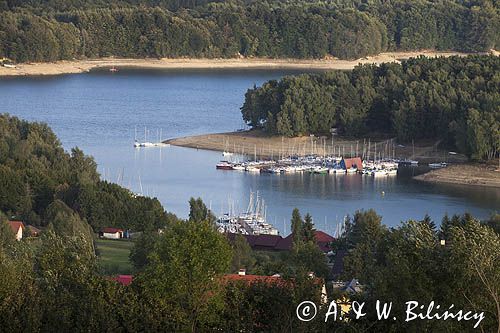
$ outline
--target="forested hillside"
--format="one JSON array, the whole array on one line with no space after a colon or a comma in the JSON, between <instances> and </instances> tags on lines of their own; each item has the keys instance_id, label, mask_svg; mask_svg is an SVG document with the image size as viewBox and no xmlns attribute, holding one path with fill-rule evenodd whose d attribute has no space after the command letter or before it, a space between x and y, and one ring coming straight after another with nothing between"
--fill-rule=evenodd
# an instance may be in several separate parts
<instances>
[{"instance_id":1,"label":"forested hillside","mask_svg":"<svg viewBox=\"0 0 500 333\"><path fill-rule=\"evenodd\" d=\"M350 72L337 71L319 74L308 74L286 77L279 81L270 81L258 87L248 90L242 110L244 120L255 128L263 128L271 134L293 136L309 134L328 134L331 128L337 128L343 135L355 137L375 133L383 133L396 136L402 142L420 139L437 139L474 159L491 159L498 155L500 148L500 58L496 56L470 56L431 59L422 57L398 63L359 66Z\"/></svg>"},{"instance_id":2,"label":"forested hillside","mask_svg":"<svg viewBox=\"0 0 500 333\"><path fill-rule=\"evenodd\" d=\"M329 55L344 59L362 57L379 53L383 51L431 49L469 51L485 51L499 46L500 26L498 2L490 0L475 1L439 0L305 1L253 1L161 0L83 1L79 0L69 1L22 1L0 0L0 57L6 57L18 62L111 56L130 57L233 57L239 55L261 57L322 58Z\"/></svg>"},{"instance_id":3,"label":"forested hillside","mask_svg":"<svg viewBox=\"0 0 500 333\"><path fill-rule=\"evenodd\" d=\"M47 125L38 123L31 123L6 115L0 115L0 211L12 218L21 220L28 224L44 227L50 226L58 230L88 230L88 223L96 232L102 227L112 226L137 230L156 229L165 226L169 219L158 200L135 195L129 191L115 184L111 184L100 180L94 160L77 148L73 149L70 154L66 153L55 135Z\"/></svg>"}]
</instances>

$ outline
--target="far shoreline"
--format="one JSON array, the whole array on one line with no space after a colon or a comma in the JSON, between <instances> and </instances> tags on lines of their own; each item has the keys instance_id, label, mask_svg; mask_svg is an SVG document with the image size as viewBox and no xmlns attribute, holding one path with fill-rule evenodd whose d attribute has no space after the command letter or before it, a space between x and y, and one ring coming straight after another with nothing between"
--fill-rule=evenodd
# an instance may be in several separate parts
<instances>
[{"instance_id":1,"label":"far shoreline","mask_svg":"<svg viewBox=\"0 0 500 333\"><path fill-rule=\"evenodd\" d=\"M161 59L149 58L142 59L122 58L107 58L72 60L66 60L54 62L32 63L24 63L16 64L14 69L0 66L0 77L15 76L32 76L55 75L83 73L98 69L105 69L114 67L118 69L123 68L164 69L242 69L280 69L303 70L351 70L359 64L377 64L395 62L420 56L435 57L466 56L476 54L496 54L496 52L486 53L465 53L449 51L441 51L423 50L411 52L388 52L353 60L342 60L334 58L322 59L282 59L260 58L237 58L223 59L217 58L213 59L201 58L165 58Z\"/></svg>"}]
</instances>

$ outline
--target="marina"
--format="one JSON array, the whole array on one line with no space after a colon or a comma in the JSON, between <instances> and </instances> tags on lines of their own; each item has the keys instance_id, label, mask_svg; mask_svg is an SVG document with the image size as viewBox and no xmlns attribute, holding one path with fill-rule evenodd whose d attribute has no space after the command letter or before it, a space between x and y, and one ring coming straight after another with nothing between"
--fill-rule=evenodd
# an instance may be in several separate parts
<instances>
[{"instance_id":1,"label":"marina","mask_svg":"<svg viewBox=\"0 0 500 333\"><path fill-rule=\"evenodd\" d=\"M310 155L306 156L293 156L277 160L269 160L239 161L233 162L225 160L216 164L216 169L221 170L228 170L243 171L255 173L286 174L297 173L325 174L340 175L361 173L359 174L374 176L392 176L397 175L399 165L407 165L399 160L391 159L385 159L377 161L368 160L364 161L359 157L347 158L331 156L325 156Z\"/></svg>"},{"instance_id":2,"label":"marina","mask_svg":"<svg viewBox=\"0 0 500 333\"><path fill-rule=\"evenodd\" d=\"M256 193L251 192L247 209L242 213L239 214L235 212L234 202L230 202L229 207L229 212L224 214L218 218L216 223L218 231L222 233L237 233L247 235L278 235L279 231L274 226L267 222L267 208L264 199L260 196L258 192Z\"/></svg>"}]
</instances>

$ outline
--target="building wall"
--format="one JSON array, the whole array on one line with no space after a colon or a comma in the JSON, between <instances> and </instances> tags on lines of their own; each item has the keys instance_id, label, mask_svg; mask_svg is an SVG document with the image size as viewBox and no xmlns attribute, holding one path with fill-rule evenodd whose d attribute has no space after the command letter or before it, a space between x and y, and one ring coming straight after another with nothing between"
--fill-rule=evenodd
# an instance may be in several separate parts
<instances>
[{"instance_id":1,"label":"building wall","mask_svg":"<svg viewBox=\"0 0 500 333\"><path fill-rule=\"evenodd\" d=\"M120 233L118 232L114 233L103 233L103 237L105 238L114 239L120 239L121 237L120 238Z\"/></svg>"},{"instance_id":2,"label":"building wall","mask_svg":"<svg viewBox=\"0 0 500 333\"><path fill-rule=\"evenodd\" d=\"M18 241L22 239L23 235L23 233L21 232L23 232L22 228L19 228L17 233L16 236L16 240Z\"/></svg>"}]
</instances>

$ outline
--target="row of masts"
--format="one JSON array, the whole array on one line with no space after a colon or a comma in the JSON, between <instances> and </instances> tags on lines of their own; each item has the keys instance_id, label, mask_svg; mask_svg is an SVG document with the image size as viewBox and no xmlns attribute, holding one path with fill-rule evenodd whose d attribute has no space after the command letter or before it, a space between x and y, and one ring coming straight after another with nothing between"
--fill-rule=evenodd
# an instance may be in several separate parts
<instances>
[{"instance_id":1,"label":"row of masts","mask_svg":"<svg viewBox=\"0 0 500 333\"><path fill-rule=\"evenodd\" d=\"M266 219L267 211L267 207L264 199L260 196L258 190L255 194L251 191L250 193L249 202L247 207L245 211L241 214L237 211L236 206L236 202L229 197L228 200L228 209L226 214L232 217L236 217L261 218L264 220ZM221 215L224 215L224 205L221 205ZM210 206L211 208L211 201Z\"/></svg>"},{"instance_id":2,"label":"row of masts","mask_svg":"<svg viewBox=\"0 0 500 333\"><path fill-rule=\"evenodd\" d=\"M150 131L146 128L148 127L144 127L144 141L140 142L139 143L138 137L137 126L135 126L134 141L134 147L146 147L161 146L165 145L162 139L163 133L161 128L156 130L157 134L156 132L157 141L155 142L148 141L148 136L150 137L151 136Z\"/></svg>"},{"instance_id":3,"label":"row of masts","mask_svg":"<svg viewBox=\"0 0 500 333\"><path fill-rule=\"evenodd\" d=\"M331 142L327 143L326 138L320 138L321 142L315 141L312 136L310 142L284 144L284 139L282 136L282 142L281 147L277 148L270 144L258 146L255 143L252 148L247 145L236 145L236 143L230 144L229 140L223 138L224 156L239 155L243 155L252 156L255 161L260 157L266 157L275 160L283 159L292 156L303 156L312 155L317 156L356 157L360 157L364 160L371 160L376 161L384 159L396 159L396 144L394 138L379 142L371 142L371 139L364 139L362 143L359 140L354 143L336 145L332 137Z\"/></svg>"}]
</instances>

